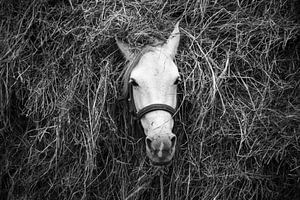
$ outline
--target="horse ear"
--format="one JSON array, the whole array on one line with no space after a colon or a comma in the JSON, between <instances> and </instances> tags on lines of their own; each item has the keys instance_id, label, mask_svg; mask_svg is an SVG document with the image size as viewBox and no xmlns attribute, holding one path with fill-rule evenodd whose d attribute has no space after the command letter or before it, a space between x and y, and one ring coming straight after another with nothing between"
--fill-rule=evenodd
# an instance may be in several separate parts
<instances>
[{"instance_id":1,"label":"horse ear","mask_svg":"<svg viewBox=\"0 0 300 200\"><path fill-rule=\"evenodd\" d=\"M179 43L180 39L179 22L177 22L173 31L169 37L166 43L166 44L163 45L163 47L169 55L173 58L175 57Z\"/></svg>"},{"instance_id":2,"label":"horse ear","mask_svg":"<svg viewBox=\"0 0 300 200\"><path fill-rule=\"evenodd\" d=\"M131 50L130 49L129 45L121 41L116 38L115 39L117 44L122 53L127 60L130 60L133 56L133 54Z\"/></svg>"}]
</instances>

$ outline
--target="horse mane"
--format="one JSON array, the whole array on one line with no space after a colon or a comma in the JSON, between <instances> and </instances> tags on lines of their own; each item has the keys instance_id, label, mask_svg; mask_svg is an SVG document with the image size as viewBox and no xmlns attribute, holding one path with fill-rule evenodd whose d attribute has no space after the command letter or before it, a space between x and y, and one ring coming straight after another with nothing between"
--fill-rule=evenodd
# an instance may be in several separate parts
<instances>
[{"instance_id":1,"label":"horse mane","mask_svg":"<svg viewBox=\"0 0 300 200\"><path fill-rule=\"evenodd\" d=\"M121 73L122 87L123 92L122 93L122 99L128 97L128 84L132 70L136 67L143 55L144 55L149 52L153 52L156 47L161 46L165 43L164 42L158 41L156 43L149 45L147 45L141 49L141 50L136 53L134 53L134 57L133 58L126 66L122 71Z\"/></svg>"}]
</instances>

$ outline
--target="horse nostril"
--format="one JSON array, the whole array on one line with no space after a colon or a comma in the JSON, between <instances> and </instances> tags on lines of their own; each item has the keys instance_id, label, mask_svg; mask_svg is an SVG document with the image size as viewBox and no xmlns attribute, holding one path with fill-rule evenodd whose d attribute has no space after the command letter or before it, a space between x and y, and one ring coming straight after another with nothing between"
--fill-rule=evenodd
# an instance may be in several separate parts
<instances>
[{"instance_id":1,"label":"horse nostril","mask_svg":"<svg viewBox=\"0 0 300 200\"><path fill-rule=\"evenodd\" d=\"M175 135L171 137L171 147L173 148L174 147L176 143L176 139L177 139Z\"/></svg>"},{"instance_id":2,"label":"horse nostril","mask_svg":"<svg viewBox=\"0 0 300 200\"><path fill-rule=\"evenodd\" d=\"M146 145L149 149L153 149L151 147L151 143L152 143L151 139L147 138L146 139Z\"/></svg>"}]
</instances>

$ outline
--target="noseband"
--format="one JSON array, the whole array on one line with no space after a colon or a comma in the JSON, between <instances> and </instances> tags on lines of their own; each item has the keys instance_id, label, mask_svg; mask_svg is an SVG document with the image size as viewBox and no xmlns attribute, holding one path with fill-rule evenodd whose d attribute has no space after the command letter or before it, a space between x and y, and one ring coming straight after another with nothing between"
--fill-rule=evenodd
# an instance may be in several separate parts
<instances>
[{"instance_id":1,"label":"noseband","mask_svg":"<svg viewBox=\"0 0 300 200\"><path fill-rule=\"evenodd\" d=\"M133 87L131 83L129 83L128 86L129 93L128 95L129 111L131 115L135 121L139 121L143 116L150 112L158 110L162 110L167 112L171 114L171 116L174 116L176 112L176 109L168 105L164 104L152 104L145 107L138 111L137 110L135 106L135 104L133 94Z\"/></svg>"}]
</instances>

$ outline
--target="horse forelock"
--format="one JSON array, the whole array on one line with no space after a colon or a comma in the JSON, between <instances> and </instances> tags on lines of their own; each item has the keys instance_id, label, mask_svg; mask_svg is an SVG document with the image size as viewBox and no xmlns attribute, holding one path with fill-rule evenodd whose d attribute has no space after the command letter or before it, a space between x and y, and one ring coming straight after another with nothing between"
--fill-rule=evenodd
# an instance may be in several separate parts
<instances>
[{"instance_id":1,"label":"horse forelock","mask_svg":"<svg viewBox=\"0 0 300 200\"><path fill-rule=\"evenodd\" d=\"M144 55L149 52L153 52L154 51L156 47L160 46L164 43L162 42L156 42L155 44L149 45L146 46L142 48L142 50L134 54L134 56L132 60L128 62L128 63L121 73L122 77L123 97L128 97L128 85L131 73L133 70L138 64L140 60L143 56Z\"/></svg>"}]
</instances>

